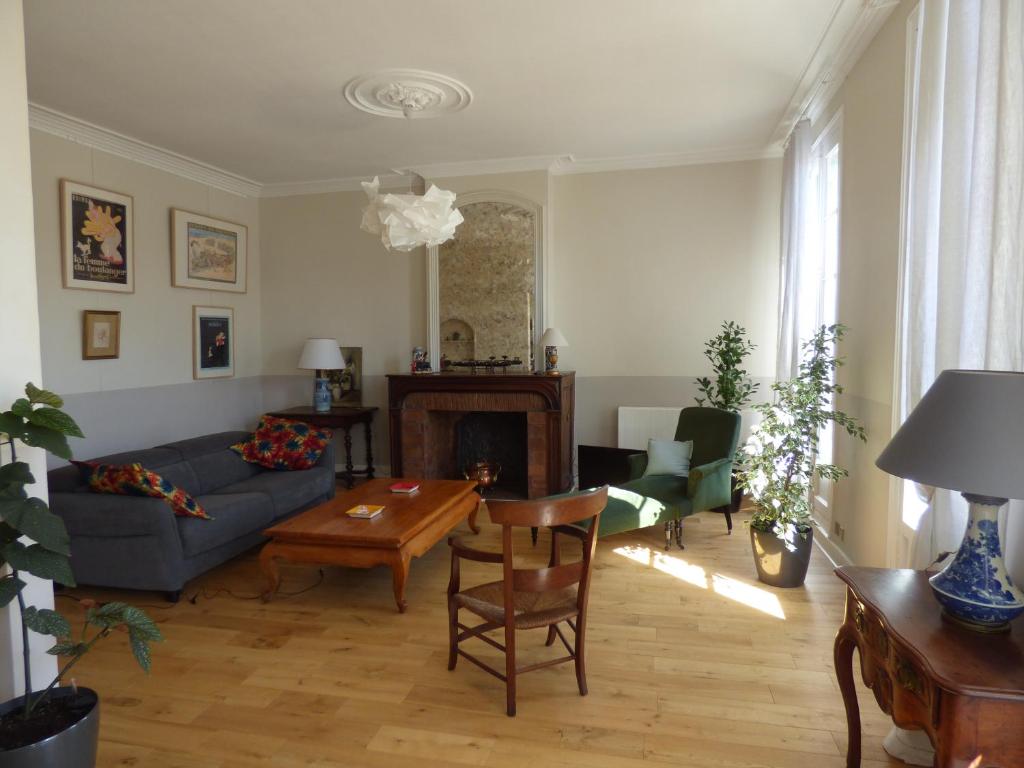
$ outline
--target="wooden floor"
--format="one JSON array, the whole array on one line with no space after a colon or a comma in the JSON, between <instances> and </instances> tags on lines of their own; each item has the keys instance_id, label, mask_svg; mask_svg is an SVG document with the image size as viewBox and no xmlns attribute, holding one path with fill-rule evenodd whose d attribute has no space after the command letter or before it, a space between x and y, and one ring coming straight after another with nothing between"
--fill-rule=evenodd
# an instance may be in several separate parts
<instances>
[{"instance_id":1,"label":"wooden floor","mask_svg":"<svg viewBox=\"0 0 1024 768\"><path fill-rule=\"evenodd\" d=\"M445 591L449 560L444 542L412 564L406 615L395 612L389 571L329 569L315 589L268 604L239 598L257 594L260 573L254 553L238 559L188 586L199 598L168 608L153 594L80 589L71 594L108 600L117 597L150 606L167 639L155 649L151 676L138 672L120 635L85 660L76 671L77 683L97 688L102 695L101 766L236 768L241 766L378 768L408 764L421 768L450 766L635 768L659 764L708 767L839 768L845 765L845 719L832 665L832 641L842 613L843 590L826 559L816 550L805 589L771 591L755 581L745 526L727 537L722 516L707 512L686 520L686 550L663 553L661 533L653 529L601 539L591 593L588 645L589 697L579 697L571 665L546 669L520 678L517 718L505 717L503 685L462 659L454 672L447 671ZM864 690L865 768L893 767L878 745L890 725ZM316 568L283 566L283 591L295 592L318 581ZM558 652L543 646L543 629L520 634L526 661ZM494 566L466 563L463 584L494 578ZM481 515L479 545L499 549L498 530ZM70 599L59 603L69 616L77 611ZM479 655L491 658L482 642Z\"/></svg>"}]
</instances>

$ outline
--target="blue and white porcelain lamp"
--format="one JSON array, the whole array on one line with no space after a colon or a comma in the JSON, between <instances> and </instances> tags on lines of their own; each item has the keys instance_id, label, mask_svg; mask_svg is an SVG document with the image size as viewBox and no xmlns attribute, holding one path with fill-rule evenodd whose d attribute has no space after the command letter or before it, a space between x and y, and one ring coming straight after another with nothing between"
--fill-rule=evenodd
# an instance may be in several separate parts
<instances>
[{"instance_id":1,"label":"blue and white porcelain lamp","mask_svg":"<svg viewBox=\"0 0 1024 768\"><path fill-rule=\"evenodd\" d=\"M313 409L318 412L328 412L331 408L331 391L329 379L325 376L328 370L342 370L346 366L337 340L328 338L311 338L306 341L297 367L301 369L314 370L316 374L313 399Z\"/></svg>"},{"instance_id":2,"label":"blue and white porcelain lamp","mask_svg":"<svg viewBox=\"0 0 1024 768\"><path fill-rule=\"evenodd\" d=\"M960 492L970 505L965 535L953 560L929 580L946 617L974 630L992 632L1007 631L1011 620L1024 613L1024 594L1013 582L1005 566L998 528L998 511L1010 499L1024 499L1024 461L1020 447L1024 431L1024 373L964 370L947 370L942 372L875 462L885 472L919 483Z\"/></svg>"}]
</instances>

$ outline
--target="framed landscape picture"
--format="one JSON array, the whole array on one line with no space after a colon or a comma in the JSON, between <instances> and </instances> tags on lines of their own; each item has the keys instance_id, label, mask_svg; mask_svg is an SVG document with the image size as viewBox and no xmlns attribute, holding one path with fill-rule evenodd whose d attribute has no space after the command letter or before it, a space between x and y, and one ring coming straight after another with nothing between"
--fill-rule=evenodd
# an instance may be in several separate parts
<instances>
[{"instance_id":1,"label":"framed landscape picture","mask_svg":"<svg viewBox=\"0 0 1024 768\"><path fill-rule=\"evenodd\" d=\"M178 209L171 209L172 284L177 287L195 288L242 293L247 292L247 226Z\"/></svg>"},{"instance_id":2,"label":"framed landscape picture","mask_svg":"<svg viewBox=\"0 0 1024 768\"><path fill-rule=\"evenodd\" d=\"M195 379L230 377L234 376L234 349L235 343L233 319L233 309L225 307L193 306L193 374Z\"/></svg>"},{"instance_id":3,"label":"framed landscape picture","mask_svg":"<svg viewBox=\"0 0 1024 768\"><path fill-rule=\"evenodd\" d=\"M119 345L121 312L117 311L83 310L83 347L82 356L84 360L107 359L114 359L119 357Z\"/></svg>"},{"instance_id":4,"label":"framed landscape picture","mask_svg":"<svg viewBox=\"0 0 1024 768\"><path fill-rule=\"evenodd\" d=\"M134 292L133 200L130 196L62 178L60 185L61 207L61 239L63 287L129 293Z\"/></svg>"},{"instance_id":5,"label":"framed landscape picture","mask_svg":"<svg viewBox=\"0 0 1024 768\"><path fill-rule=\"evenodd\" d=\"M333 404L340 404L344 401L359 401L361 394L362 354L362 347L339 347L345 365L344 369L327 371L327 373L331 386Z\"/></svg>"}]
</instances>

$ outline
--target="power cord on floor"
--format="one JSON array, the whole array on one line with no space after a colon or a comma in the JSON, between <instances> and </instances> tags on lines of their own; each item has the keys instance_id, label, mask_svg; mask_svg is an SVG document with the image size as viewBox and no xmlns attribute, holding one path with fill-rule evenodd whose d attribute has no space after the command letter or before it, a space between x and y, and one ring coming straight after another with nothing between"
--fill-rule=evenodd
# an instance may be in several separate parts
<instances>
[{"instance_id":1,"label":"power cord on floor","mask_svg":"<svg viewBox=\"0 0 1024 768\"><path fill-rule=\"evenodd\" d=\"M220 587L215 587L210 589L200 588L187 601L195 606L201 596L205 600L215 599L223 594L238 600L257 600L262 599L262 592L254 595L241 595L228 588ZM315 582L299 590L291 592L278 591L274 593L274 597L294 597L305 593L317 587L324 581L325 575L324 571L321 567L318 571L318 577Z\"/></svg>"}]
</instances>

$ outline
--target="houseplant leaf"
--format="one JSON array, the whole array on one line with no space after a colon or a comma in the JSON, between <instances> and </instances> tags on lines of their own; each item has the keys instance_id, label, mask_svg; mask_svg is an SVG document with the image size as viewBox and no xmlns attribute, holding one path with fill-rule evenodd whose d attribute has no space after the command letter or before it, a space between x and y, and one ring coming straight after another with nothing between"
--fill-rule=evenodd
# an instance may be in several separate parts
<instances>
[{"instance_id":1,"label":"houseplant leaf","mask_svg":"<svg viewBox=\"0 0 1024 768\"><path fill-rule=\"evenodd\" d=\"M26 418L33 425L53 430L67 436L80 437L84 436L74 419L67 414L55 408L45 407L30 411Z\"/></svg>"},{"instance_id":2,"label":"houseplant leaf","mask_svg":"<svg viewBox=\"0 0 1024 768\"><path fill-rule=\"evenodd\" d=\"M18 461L0 467L0 485L21 484L25 485L34 483L35 481L28 464L24 462Z\"/></svg>"},{"instance_id":3,"label":"houseplant leaf","mask_svg":"<svg viewBox=\"0 0 1024 768\"><path fill-rule=\"evenodd\" d=\"M0 553L13 569L25 571L40 578L47 579L69 586L76 586L67 556L55 552L51 552L38 544L25 545L17 541L6 543Z\"/></svg>"},{"instance_id":4,"label":"houseplant leaf","mask_svg":"<svg viewBox=\"0 0 1024 768\"><path fill-rule=\"evenodd\" d=\"M71 627L67 620L57 612L49 609L38 609L34 607L27 607L23 614L23 621L29 629L40 634L58 637L68 637L71 633Z\"/></svg>"},{"instance_id":5,"label":"houseplant leaf","mask_svg":"<svg viewBox=\"0 0 1024 768\"><path fill-rule=\"evenodd\" d=\"M64 435L49 428L27 423L22 426L22 433L18 436L27 445L42 448L63 459L70 460L72 456L71 450Z\"/></svg>"},{"instance_id":6,"label":"houseplant leaf","mask_svg":"<svg viewBox=\"0 0 1024 768\"><path fill-rule=\"evenodd\" d=\"M40 388L30 382L26 384L25 391L26 395L31 403L49 406L56 408L61 408L64 404L63 399L58 395L52 392Z\"/></svg>"},{"instance_id":7,"label":"houseplant leaf","mask_svg":"<svg viewBox=\"0 0 1024 768\"><path fill-rule=\"evenodd\" d=\"M4 607L13 600L25 585L24 581L12 575L0 579L0 608Z\"/></svg>"},{"instance_id":8,"label":"houseplant leaf","mask_svg":"<svg viewBox=\"0 0 1024 768\"><path fill-rule=\"evenodd\" d=\"M49 510L44 502L36 497L19 500L0 500L0 517L12 527L46 549L64 556L70 556L70 542L63 520Z\"/></svg>"}]
</instances>

